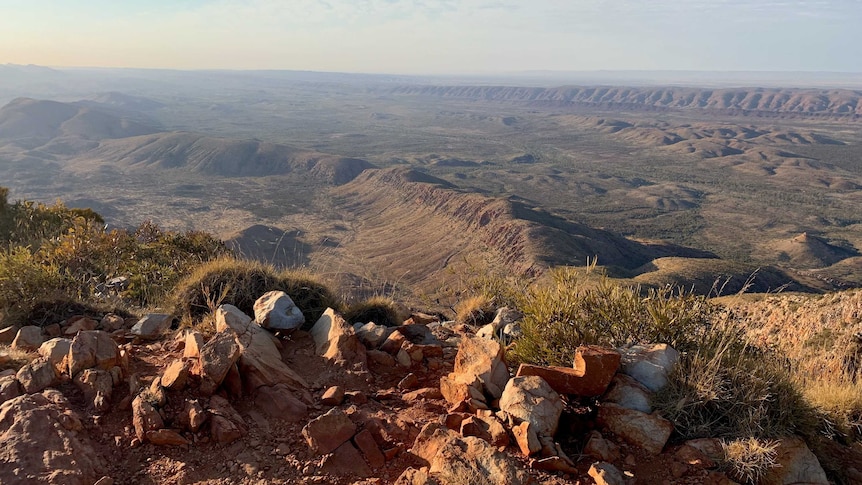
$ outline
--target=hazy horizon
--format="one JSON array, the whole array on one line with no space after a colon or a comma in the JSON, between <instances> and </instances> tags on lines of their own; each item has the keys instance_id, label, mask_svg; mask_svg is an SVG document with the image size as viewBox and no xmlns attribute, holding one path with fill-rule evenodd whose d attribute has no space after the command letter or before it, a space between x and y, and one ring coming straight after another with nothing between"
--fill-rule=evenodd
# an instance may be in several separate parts
<instances>
[{"instance_id":1,"label":"hazy horizon","mask_svg":"<svg viewBox=\"0 0 862 485\"><path fill-rule=\"evenodd\" d=\"M741 0L634 2L539 0L527 4L510 0L445 0L433 3L414 0L308 0L130 1L50 2L46 0L2 0L4 16L0 19L0 63L64 67L89 67L200 70L286 70L423 75L485 75L530 72L663 71L802 72L862 72L862 32L857 27L862 10L860 2L829 0L773 0L755 3Z\"/></svg>"}]
</instances>

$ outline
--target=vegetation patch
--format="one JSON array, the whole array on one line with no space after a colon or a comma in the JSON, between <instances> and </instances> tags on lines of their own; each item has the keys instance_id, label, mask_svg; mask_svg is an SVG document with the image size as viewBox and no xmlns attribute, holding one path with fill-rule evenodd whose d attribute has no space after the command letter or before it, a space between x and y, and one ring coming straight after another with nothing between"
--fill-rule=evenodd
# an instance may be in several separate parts
<instances>
[{"instance_id":1,"label":"vegetation patch","mask_svg":"<svg viewBox=\"0 0 862 485\"><path fill-rule=\"evenodd\" d=\"M302 270L278 270L271 265L228 257L224 257L202 264L178 284L172 298L174 313L182 319L187 320L194 324L199 322L221 304L232 304L250 316L254 315L253 307L256 300L266 292L279 290L287 293L304 314L306 321L304 328L310 328L329 306L340 310L340 304L332 290L309 272Z\"/></svg>"},{"instance_id":2,"label":"vegetation patch","mask_svg":"<svg viewBox=\"0 0 862 485\"><path fill-rule=\"evenodd\" d=\"M397 326L403 324L403 319L400 314L396 304L392 299L381 296L377 296L349 306L344 313L344 318L350 323L363 323L373 322L379 325L392 326Z\"/></svg>"}]
</instances>

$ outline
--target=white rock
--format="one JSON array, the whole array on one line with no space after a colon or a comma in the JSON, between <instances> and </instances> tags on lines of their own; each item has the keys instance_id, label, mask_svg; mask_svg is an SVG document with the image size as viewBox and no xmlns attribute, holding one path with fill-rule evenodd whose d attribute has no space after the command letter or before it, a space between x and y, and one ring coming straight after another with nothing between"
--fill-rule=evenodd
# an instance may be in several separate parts
<instances>
[{"instance_id":1,"label":"white rock","mask_svg":"<svg viewBox=\"0 0 862 485\"><path fill-rule=\"evenodd\" d=\"M668 383L668 376L673 369L679 358L679 353L667 344L655 344L651 345L635 345L628 348L619 349L622 355L621 372L632 377L654 393L660 390Z\"/></svg>"},{"instance_id":2,"label":"white rock","mask_svg":"<svg viewBox=\"0 0 862 485\"><path fill-rule=\"evenodd\" d=\"M537 376L524 376L511 378L505 387L499 404L501 410L524 421L528 421L535 427L538 434L551 437L555 435L564 404L560 397L545 380Z\"/></svg>"},{"instance_id":3,"label":"white rock","mask_svg":"<svg viewBox=\"0 0 862 485\"><path fill-rule=\"evenodd\" d=\"M294 330L301 327L305 322L305 318L301 311L295 304L288 294L282 291L270 291L261 296L254 304L255 321L262 327L277 330Z\"/></svg>"},{"instance_id":4,"label":"white rock","mask_svg":"<svg viewBox=\"0 0 862 485\"><path fill-rule=\"evenodd\" d=\"M170 328L172 321L172 316L167 314L153 313L155 314L149 314L140 319L131 329L131 333L144 339L155 339L159 337Z\"/></svg>"}]
</instances>

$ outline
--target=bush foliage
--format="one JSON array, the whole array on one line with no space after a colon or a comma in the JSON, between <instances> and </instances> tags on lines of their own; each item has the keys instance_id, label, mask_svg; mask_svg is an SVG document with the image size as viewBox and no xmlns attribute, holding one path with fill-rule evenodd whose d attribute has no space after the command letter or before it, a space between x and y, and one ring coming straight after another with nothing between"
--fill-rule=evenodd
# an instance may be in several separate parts
<instances>
[{"instance_id":1,"label":"bush foliage","mask_svg":"<svg viewBox=\"0 0 862 485\"><path fill-rule=\"evenodd\" d=\"M694 349L708 328L715 309L705 297L691 295L670 288L642 290L637 287L628 287L614 284L607 278L591 279L586 271L569 268L553 269L547 282L535 283L523 293L516 306L525 315L521 322L523 336L515 344L509 355L517 362L570 366L575 349L580 345L595 344L616 347L635 343L656 342L668 343L680 351Z\"/></svg>"},{"instance_id":2,"label":"bush foliage","mask_svg":"<svg viewBox=\"0 0 862 485\"><path fill-rule=\"evenodd\" d=\"M192 231L180 233L165 231L147 221L133 231L122 229L107 230L101 217L89 209L70 209L59 203L52 205L39 204L27 201L8 202L6 189L0 188L0 241L4 246L0 253L0 308L9 319L21 318L29 313L38 301L74 301L96 302L107 299L137 306L155 305L196 265L228 253L222 242L205 233ZM109 292L106 283L114 277L125 277L127 282L122 286Z\"/></svg>"}]
</instances>

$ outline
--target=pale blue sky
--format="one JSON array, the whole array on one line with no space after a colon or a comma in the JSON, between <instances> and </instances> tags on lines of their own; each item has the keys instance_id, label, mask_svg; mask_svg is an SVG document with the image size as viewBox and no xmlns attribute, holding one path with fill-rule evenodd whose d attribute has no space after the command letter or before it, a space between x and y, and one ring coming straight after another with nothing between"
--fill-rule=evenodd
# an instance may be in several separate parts
<instances>
[{"instance_id":1,"label":"pale blue sky","mask_svg":"<svg viewBox=\"0 0 862 485\"><path fill-rule=\"evenodd\" d=\"M862 0L657 0L651 1L615 0L205 0L0 0L0 63L73 66L258 69L284 69L421 74L481 74L533 70L749 70L862 72Z\"/></svg>"}]
</instances>

